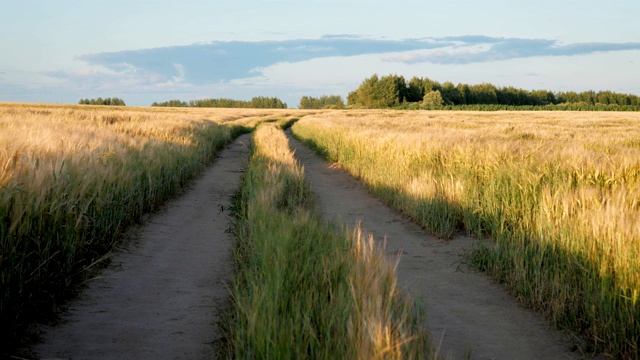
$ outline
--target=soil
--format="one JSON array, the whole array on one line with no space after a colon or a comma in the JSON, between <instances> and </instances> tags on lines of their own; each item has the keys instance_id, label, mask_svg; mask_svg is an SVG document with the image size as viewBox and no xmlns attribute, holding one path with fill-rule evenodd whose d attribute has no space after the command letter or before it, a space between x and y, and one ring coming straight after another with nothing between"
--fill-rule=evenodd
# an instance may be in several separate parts
<instances>
[{"instance_id":1,"label":"soil","mask_svg":"<svg viewBox=\"0 0 640 360\"><path fill-rule=\"evenodd\" d=\"M42 328L42 341L32 349L42 359L205 359L215 357L214 342L218 337L216 322L228 295L227 285L232 279L232 237L225 232L229 225L228 212L220 211L229 207L229 199L239 184L239 180L248 160L250 135L243 135L220 153L217 160L178 199L171 201L160 211L150 216L144 224L129 232L124 248L115 253L110 264L97 279L90 281L86 289L61 317L59 325Z\"/></svg>"},{"instance_id":2,"label":"soil","mask_svg":"<svg viewBox=\"0 0 640 360\"><path fill-rule=\"evenodd\" d=\"M397 271L399 284L414 298L421 298L426 305L427 321L425 325L430 331L434 345L440 355L454 359L468 358L475 359L579 359L581 354L572 352L573 344L569 341L569 335L557 330L541 317L517 303L507 291L484 274L476 272L464 264L463 252L471 250L478 240L465 236L458 236L450 240L440 240L431 236L423 229L369 194L359 182L336 166L327 163L290 136L290 144L297 158L305 168L305 175L316 195L319 211L327 221L343 223L353 227L360 223L364 231L372 233L377 240L386 240L386 250L390 257L401 256Z\"/></svg>"}]
</instances>

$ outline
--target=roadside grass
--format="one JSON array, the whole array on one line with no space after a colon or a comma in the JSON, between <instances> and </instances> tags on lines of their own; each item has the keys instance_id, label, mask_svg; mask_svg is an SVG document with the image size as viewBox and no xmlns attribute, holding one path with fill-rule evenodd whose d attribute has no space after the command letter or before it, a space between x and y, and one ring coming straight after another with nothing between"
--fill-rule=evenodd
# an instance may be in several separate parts
<instances>
[{"instance_id":1,"label":"roadside grass","mask_svg":"<svg viewBox=\"0 0 640 360\"><path fill-rule=\"evenodd\" d=\"M338 231L332 226L321 222L313 210L314 202L313 195L305 182L303 169L294 158L281 127L289 126L291 121L279 121L272 124L261 125L254 134L251 159L239 191L233 199L235 220L232 230L238 239L235 252L236 278L230 289L231 308L221 326L227 334L226 357L241 359L258 358L291 359L309 358L326 359L361 358L372 359L429 358L428 340L423 328L424 314L420 305L409 301L396 285L395 262L386 259L382 248L358 231Z\"/></svg>"},{"instance_id":2,"label":"roadside grass","mask_svg":"<svg viewBox=\"0 0 640 360\"><path fill-rule=\"evenodd\" d=\"M56 306L84 281L92 268L108 260L108 254L127 226L140 221L144 213L156 210L165 200L181 191L188 181L215 158L217 151L236 136L247 131L273 113L262 111L186 111L128 108L11 104L0 104L0 325L0 354L17 346L33 324L51 316Z\"/></svg>"},{"instance_id":3,"label":"roadside grass","mask_svg":"<svg viewBox=\"0 0 640 360\"><path fill-rule=\"evenodd\" d=\"M557 325L582 335L584 342L578 344L583 351L600 351L617 358L639 358L640 325L640 150L636 145L640 135L640 115L635 113L453 112L350 111L319 114L303 118L292 127L293 134L326 158L337 163L366 184L372 193L409 216L439 237L450 238L463 230L480 238L492 238L493 246L479 246L471 255L471 262L507 285L519 300L544 313Z\"/></svg>"}]
</instances>

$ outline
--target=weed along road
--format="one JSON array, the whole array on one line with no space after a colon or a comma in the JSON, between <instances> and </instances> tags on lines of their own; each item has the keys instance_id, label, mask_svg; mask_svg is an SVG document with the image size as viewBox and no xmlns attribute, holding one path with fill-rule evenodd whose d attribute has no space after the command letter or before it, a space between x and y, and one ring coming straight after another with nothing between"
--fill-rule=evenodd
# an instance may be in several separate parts
<instances>
[{"instance_id":1,"label":"weed along road","mask_svg":"<svg viewBox=\"0 0 640 360\"><path fill-rule=\"evenodd\" d=\"M58 326L45 328L42 341L35 346L34 352L42 359L198 359L215 357L213 341L220 335L216 334L216 310L228 298L225 283L232 281L231 236L225 232L228 226L228 214L218 209L228 207L228 199L238 186L241 173L248 160L250 135L243 135L220 153L217 160L178 199L171 201L159 212L150 216L144 224L130 232L132 239L125 241L124 249L115 254L109 267L100 274L98 279L91 281L79 299L71 303Z\"/></svg>"},{"instance_id":2,"label":"weed along road","mask_svg":"<svg viewBox=\"0 0 640 360\"><path fill-rule=\"evenodd\" d=\"M475 240L460 235L449 241L439 240L429 236L427 232L371 196L358 182L345 172L329 165L296 140L290 137L291 147L305 169L305 175L317 197L319 210L325 219L345 222L349 227L361 221L363 229L372 233L376 239L381 241L386 238L386 251L391 256L400 255L398 278L399 284L415 297L421 297L425 300L427 315L427 327L431 332L433 344L439 354L457 359L469 356L473 359L572 359L577 357L570 350L571 346L560 332L547 325L545 321L517 304L503 288L493 283L487 276L475 272L462 264L461 252L472 247Z\"/></svg>"}]
</instances>

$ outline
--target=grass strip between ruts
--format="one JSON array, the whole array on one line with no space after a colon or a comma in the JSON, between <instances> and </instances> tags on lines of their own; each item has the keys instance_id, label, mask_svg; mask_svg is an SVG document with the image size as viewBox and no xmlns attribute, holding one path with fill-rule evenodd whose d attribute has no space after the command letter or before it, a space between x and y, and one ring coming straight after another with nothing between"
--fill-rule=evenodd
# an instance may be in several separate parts
<instances>
[{"instance_id":1,"label":"grass strip between ruts","mask_svg":"<svg viewBox=\"0 0 640 360\"><path fill-rule=\"evenodd\" d=\"M234 200L235 223L233 230L238 239L235 253L236 279L231 288L232 309L222 323L228 337L226 343L227 357L292 359L307 358L333 359L338 358L429 358L427 336L423 329L424 313L421 306L410 301L401 293L396 283L395 264L386 259L382 248L374 244L373 239L364 237L357 228L354 232L336 231L334 226L323 223L313 211L313 196L304 179L304 171L294 158L284 134L275 124L263 124L254 134L252 156L240 189Z\"/></svg>"}]
</instances>

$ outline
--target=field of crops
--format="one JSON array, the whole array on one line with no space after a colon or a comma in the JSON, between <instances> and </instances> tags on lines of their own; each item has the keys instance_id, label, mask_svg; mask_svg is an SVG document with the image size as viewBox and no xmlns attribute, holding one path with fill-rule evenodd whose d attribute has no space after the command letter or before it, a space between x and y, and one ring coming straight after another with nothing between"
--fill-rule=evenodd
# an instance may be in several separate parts
<instances>
[{"instance_id":1,"label":"field of crops","mask_svg":"<svg viewBox=\"0 0 640 360\"><path fill-rule=\"evenodd\" d=\"M415 220L439 238L452 238L463 232L490 240L470 253L468 261L506 284L519 300L544 313L559 327L570 329L586 339L583 348L628 358L637 357L640 327L640 114L633 112L491 112L350 110L309 112L291 110L156 108L0 104L0 345L13 342L18 331L50 311L96 267L100 266L127 227L177 193L216 156L218 150L239 134L265 122L254 135L253 155L236 202L236 278L230 289L233 308L223 322L229 357L292 356L369 358L430 356L420 307L408 301L396 285L395 267L384 257L384 250L358 234L339 232L320 221L313 211L314 201L299 164L294 159L280 126L300 117L291 129L294 135L365 183L371 192Z\"/></svg>"},{"instance_id":2,"label":"field of crops","mask_svg":"<svg viewBox=\"0 0 640 360\"><path fill-rule=\"evenodd\" d=\"M0 300L1 346L12 341L18 329L40 315L50 313L53 306L74 286L85 277L87 270L102 262L106 253L112 248L127 225L137 222L145 212L154 211L165 200L180 191L187 181L202 170L215 156L219 149L240 133L278 112L270 110L232 110L115 108L87 106L68 106L0 104Z\"/></svg>"},{"instance_id":3,"label":"field of crops","mask_svg":"<svg viewBox=\"0 0 640 360\"><path fill-rule=\"evenodd\" d=\"M492 240L493 246L481 246L469 256L473 263L506 284L520 300L546 313L555 324L581 334L586 340L585 349L604 351L617 357L637 357L640 337L640 119L639 113L554 112L336 111L307 116L292 126L293 134L363 181L373 193L414 219L439 237L449 238L461 231Z\"/></svg>"}]
</instances>

